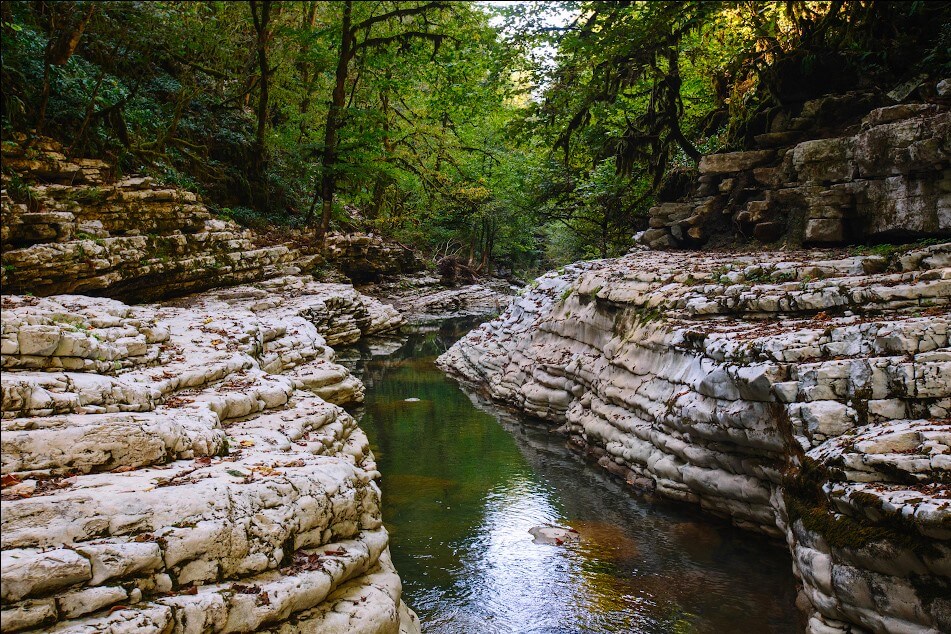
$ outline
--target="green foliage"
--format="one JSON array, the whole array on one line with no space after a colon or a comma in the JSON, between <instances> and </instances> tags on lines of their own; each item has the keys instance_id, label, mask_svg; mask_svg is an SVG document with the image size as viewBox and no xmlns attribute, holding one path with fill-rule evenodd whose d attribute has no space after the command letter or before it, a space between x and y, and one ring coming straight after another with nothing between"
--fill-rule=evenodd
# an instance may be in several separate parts
<instances>
[{"instance_id":1,"label":"green foliage","mask_svg":"<svg viewBox=\"0 0 951 634\"><path fill-rule=\"evenodd\" d=\"M15 173L11 173L6 181L4 185L8 192L10 197L14 202L27 205L28 209L35 212L39 206L39 198L31 187Z\"/></svg>"},{"instance_id":2,"label":"green foliage","mask_svg":"<svg viewBox=\"0 0 951 634\"><path fill-rule=\"evenodd\" d=\"M571 3L521 3L503 10L511 45L522 52L525 65L519 69L527 82L525 116L512 124L519 138L550 150L549 161L532 185L537 208L549 226L552 257L614 255L626 250L631 233L646 228L645 211L659 200L676 200L679 192L663 192L664 177L674 171L690 173L700 155L726 148L739 149L765 130L767 122L781 109L793 116L806 100L828 93L856 88L878 88L921 77L937 80L948 75L951 52L951 8L946 3L850 2L819 3L617 2L588 1ZM552 23L551 15L572 9L570 20ZM546 60L537 50L556 50L555 58Z\"/></svg>"},{"instance_id":3,"label":"green foliage","mask_svg":"<svg viewBox=\"0 0 951 634\"><path fill-rule=\"evenodd\" d=\"M256 28L248 2L10 2L3 5L2 133L27 132L42 121L43 132L63 141L70 155L108 158L122 175L139 171L200 194L224 215L261 230L277 225L314 226L321 214L322 183L332 174L332 222L337 228L370 230L421 248L435 259L453 254L478 271L515 270L528 274L581 258L615 256L627 250L633 233L646 227L647 210L664 196L664 177L672 171L690 177L699 154L741 145L761 129L765 114L801 101L813 92L861 82L888 87L921 74L934 78L950 74L951 27L946 3L848 2L837 3L599 2L517 3L495 11L475 2L274 2L265 31ZM88 15L77 49L60 61L50 53ZM7 186L15 200L30 202L30 188L9 177ZM344 70L342 107L332 108L340 68ZM347 59L342 42L346 15L353 38ZM259 44L267 61L262 79Z\"/></svg>"}]
</instances>

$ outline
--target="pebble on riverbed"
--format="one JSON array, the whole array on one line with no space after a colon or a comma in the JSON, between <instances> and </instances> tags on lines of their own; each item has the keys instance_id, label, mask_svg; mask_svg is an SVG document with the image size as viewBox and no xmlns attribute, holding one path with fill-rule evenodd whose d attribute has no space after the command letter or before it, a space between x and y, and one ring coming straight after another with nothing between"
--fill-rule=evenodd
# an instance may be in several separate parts
<instances>
[{"instance_id":1,"label":"pebble on riverbed","mask_svg":"<svg viewBox=\"0 0 951 634\"><path fill-rule=\"evenodd\" d=\"M578 532L573 529L553 526L541 526L534 527L528 531L534 538L533 543L539 544L562 545L567 543L580 541L580 536Z\"/></svg>"}]
</instances>

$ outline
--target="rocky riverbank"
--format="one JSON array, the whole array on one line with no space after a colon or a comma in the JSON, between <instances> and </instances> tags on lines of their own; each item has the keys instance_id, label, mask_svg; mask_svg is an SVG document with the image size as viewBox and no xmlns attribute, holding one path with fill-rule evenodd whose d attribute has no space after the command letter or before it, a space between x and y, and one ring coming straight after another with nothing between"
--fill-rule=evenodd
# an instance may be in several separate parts
<instances>
[{"instance_id":1,"label":"rocky riverbank","mask_svg":"<svg viewBox=\"0 0 951 634\"><path fill-rule=\"evenodd\" d=\"M415 632L420 628L415 616L401 601L401 582L389 559L388 536L382 524L377 470L364 433L343 406L361 402L366 388L336 360L332 347L396 330L405 320L395 308L356 290L350 281L379 285L380 294L412 286L418 294L406 307L460 310L492 294L483 288L446 289L424 273L413 276L427 283L388 282L424 268L415 252L370 234L331 234L318 250L299 231L266 236L214 215L194 194L137 175L114 179L110 165L96 160L67 158L56 142L41 138L26 155L13 144L4 144L2 369L2 631L134 631ZM312 274L343 283L319 283Z\"/></svg>"},{"instance_id":2,"label":"rocky riverbank","mask_svg":"<svg viewBox=\"0 0 951 634\"><path fill-rule=\"evenodd\" d=\"M2 319L2 549L2 631L115 632L223 631L228 632L418 632L418 620L400 600L401 584L388 555L388 537L381 520L377 468L363 431L341 406L363 400L363 384L335 361L332 346L394 329L403 322L396 311L341 284L322 284L301 277L289 277L185 297L163 304L130 306L115 300L71 295L42 297L4 295Z\"/></svg>"},{"instance_id":3,"label":"rocky riverbank","mask_svg":"<svg viewBox=\"0 0 951 634\"><path fill-rule=\"evenodd\" d=\"M520 289L507 280L499 278L485 278L470 284L449 284L439 277L426 272L404 275L358 288L363 292L393 306L411 323L417 324L438 322L448 319L485 316L498 314L509 304Z\"/></svg>"},{"instance_id":4,"label":"rocky riverbank","mask_svg":"<svg viewBox=\"0 0 951 634\"><path fill-rule=\"evenodd\" d=\"M581 263L544 276L495 320L473 331L438 360L445 369L498 401L560 427L571 444L638 489L693 503L742 527L785 538L790 547L811 632L939 632L951 629L951 498L947 487L951 465L951 356L948 333L951 292L951 244L906 250L891 257L815 251L732 254L640 251L616 260Z\"/></svg>"}]
</instances>

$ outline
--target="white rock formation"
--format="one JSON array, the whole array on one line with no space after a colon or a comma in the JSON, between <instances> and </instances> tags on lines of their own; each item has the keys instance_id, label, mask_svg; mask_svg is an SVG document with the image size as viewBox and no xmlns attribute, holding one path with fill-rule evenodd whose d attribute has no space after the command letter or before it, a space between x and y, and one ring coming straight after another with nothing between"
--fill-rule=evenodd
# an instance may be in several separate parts
<instances>
[{"instance_id":1,"label":"white rock formation","mask_svg":"<svg viewBox=\"0 0 951 634\"><path fill-rule=\"evenodd\" d=\"M419 632L417 617L401 602L401 584L388 555L388 537L381 521L376 466L365 435L341 405L363 400L363 384L335 361L330 344L351 342L366 334L390 330L402 323L398 312L343 285L321 284L300 277L280 279L187 297L160 305L128 306L114 300L66 295L43 298L3 295L2 330L2 631L97 632Z\"/></svg>"},{"instance_id":2,"label":"white rock formation","mask_svg":"<svg viewBox=\"0 0 951 634\"><path fill-rule=\"evenodd\" d=\"M809 632L938 632L951 630L951 351L948 338L951 321L951 244L911 250L889 262L878 256L851 256L829 252L783 252L748 254L636 252L619 259L577 264L542 277L499 318L473 331L438 360L444 368L497 400L561 426L572 444L633 486L697 505L742 527L787 539L802 587L801 604L810 613Z\"/></svg>"},{"instance_id":3,"label":"white rock formation","mask_svg":"<svg viewBox=\"0 0 951 634\"><path fill-rule=\"evenodd\" d=\"M361 291L394 306L410 323L423 324L452 319L497 314L506 308L520 289L501 278L487 278L478 283L455 285L448 285L439 277L425 272L416 274L402 275L398 278L360 287Z\"/></svg>"}]
</instances>

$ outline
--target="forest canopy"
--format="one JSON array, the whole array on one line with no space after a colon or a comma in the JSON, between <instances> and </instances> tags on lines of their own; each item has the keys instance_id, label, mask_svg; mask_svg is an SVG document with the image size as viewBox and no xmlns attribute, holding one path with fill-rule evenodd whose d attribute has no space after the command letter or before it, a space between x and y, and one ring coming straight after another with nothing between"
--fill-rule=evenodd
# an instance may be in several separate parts
<instances>
[{"instance_id":1,"label":"forest canopy","mask_svg":"<svg viewBox=\"0 0 951 634\"><path fill-rule=\"evenodd\" d=\"M691 176L702 153L745 147L776 108L793 110L820 94L872 88L885 92L951 75L951 10L948 2L553 2L473 3L437 1L413 2L4 2L2 6L2 121L4 141L28 144L39 134L57 137L73 156L107 157L123 172L145 172L200 194L216 212L263 231L299 226L318 242L327 230L361 228L412 244L434 257L456 255L483 272L498 267L527 271L588 257L606 257L624 252L661 190Z\"/></svg>"}]
</instances>

